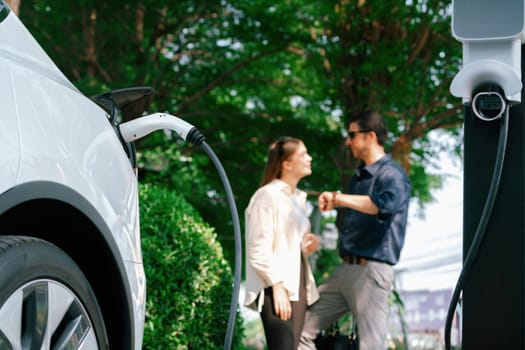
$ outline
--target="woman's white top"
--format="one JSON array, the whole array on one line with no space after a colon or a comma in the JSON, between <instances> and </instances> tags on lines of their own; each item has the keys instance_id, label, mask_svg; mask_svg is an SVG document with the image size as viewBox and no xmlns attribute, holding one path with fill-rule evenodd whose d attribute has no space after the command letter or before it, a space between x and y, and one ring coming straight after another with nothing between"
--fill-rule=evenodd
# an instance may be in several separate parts
<instances>
[{"instance_id":1,"label":"woman's white top","mask_svg":"<svg viewBox=\"0 0 525 350\"><path fill-rule=\"evenodd\" d=\"M311 306L319 297L314 278L309 265L306 251L301 255L305 235L310 232L310 222L307 215L306 202L306 192L293 189L283 181L277 179L258 189L252 197L245 213L245 220L246 232L245 236L246 246L246 292L245 305L260 311L264 300L264 289L282 281L292 302L299 300L300 273L301 259L304 259L307 304ZM256 298L262 293L261 299Z\"/></svg>"}]
</instances>

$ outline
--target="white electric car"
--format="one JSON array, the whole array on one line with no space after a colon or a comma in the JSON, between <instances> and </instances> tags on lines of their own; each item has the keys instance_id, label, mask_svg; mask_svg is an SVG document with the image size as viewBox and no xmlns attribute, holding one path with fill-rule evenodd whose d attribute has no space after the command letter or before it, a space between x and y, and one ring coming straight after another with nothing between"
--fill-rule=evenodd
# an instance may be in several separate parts
<instances>
[{"instance_id":1,"label":"white electric car","mask_svg":"<svg viewBox=\"0 0 525 350\"><path fill-rule=\"evenodd\" d=\"M122 141L114 121L126 109L139 109L144 97L152 93L150 88L135 88L110 92L91 98L85 96L63 75L4 1L0 0L0 349L141 349L145 314L145 279L140 246L137 179L134 167L134 151L132 145Z\"/></svg>"}]
</instances>

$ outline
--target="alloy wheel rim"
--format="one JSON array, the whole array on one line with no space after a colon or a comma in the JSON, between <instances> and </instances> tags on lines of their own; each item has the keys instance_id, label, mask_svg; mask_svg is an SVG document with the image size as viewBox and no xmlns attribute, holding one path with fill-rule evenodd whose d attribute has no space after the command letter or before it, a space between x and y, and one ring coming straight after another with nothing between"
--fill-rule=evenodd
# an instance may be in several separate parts
<instances>
[{"instance_id":1,"label":"alloy wheel rim","mask_svg":"<svg viewBox=\"0 0 525 350\"><path fill-rule=\"evenodd\" d=\"M0 306L0 350L37 349L70 350L87 350L98 349L96 338L90 319L78 296L70 289L57 281L46 279L38 279L30 282L22 286L9 296L7 300Z\"/></svg>"}]
</instances>

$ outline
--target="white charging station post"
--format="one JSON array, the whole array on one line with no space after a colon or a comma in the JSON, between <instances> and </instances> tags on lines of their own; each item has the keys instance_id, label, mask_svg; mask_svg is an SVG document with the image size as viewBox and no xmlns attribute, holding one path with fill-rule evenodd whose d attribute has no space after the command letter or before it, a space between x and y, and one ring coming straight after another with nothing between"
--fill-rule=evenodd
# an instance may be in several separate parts
<instances>
[{"instance_id":1,"label":"white charging station post","mask_svg":"<svg viewBox=\"0 0 525 350\"><path fill-rule=\"evenodd\" d=\"M470 272L464 279L460 332L462 349L525 349L525 112L523 106L522 72L524 52L523 47L524 36L525 0L453 0L453 16L452 25L453 35L463 43L463 66L452 82L451 93L462 98L465 105L464 139L464 193L463 240L465 257L473 241L490 185L499 137L499 120L482 120L474 110L491 113L504 101L510 107L508 140L499 189L483 240L479 248ZM490 99L475 101L476 95L486 89L493 89L503 95L505 101Z\"/></svg>"}]
</instances>

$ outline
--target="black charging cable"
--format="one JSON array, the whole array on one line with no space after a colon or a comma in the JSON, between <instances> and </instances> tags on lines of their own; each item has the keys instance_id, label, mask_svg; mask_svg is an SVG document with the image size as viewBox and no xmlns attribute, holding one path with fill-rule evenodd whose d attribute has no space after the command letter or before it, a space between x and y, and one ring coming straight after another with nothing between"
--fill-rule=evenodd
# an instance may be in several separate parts
<instances>
[{"instance_id":1,"label":"black charging cable","mask_svg":"<svg viewBox=\"0 0 525 350\"><path fill-rule=\"evenodd\" d=\"M225 171L220 161L209 145L205 141L205 137L195 128L193 128L186 137L187 141L200 146L209 157L217 169L227 196L228 201L233 222L235 252L234 275L233 295L231 301L229 317L224 344L224 350L229 350L231 347L239 297L241 277L242 255L240 225L236 205L231 187Z\"/></svg>"},{"instance_id":2,"label":"black charging cable","mask_svg":"<svg viewBox=\"0 0 525 350\"><path fill-rule=\"evenodd\" d=\"M445 346L446 350L451 350L451 333L452 323L457 305L459 301L460 295L463 289L465 279L469 274L475 259L478 253L479 248L485 234L489 219L491 215L501 178L508 136L508 128L509 110L510 106L507 104L503 115L500 122L500 128L497 152L491 183L483 211L478 225L471 245L469 249L452 296L447 315L444 334L445 338Z\"/></svg>"}]
</instances>

